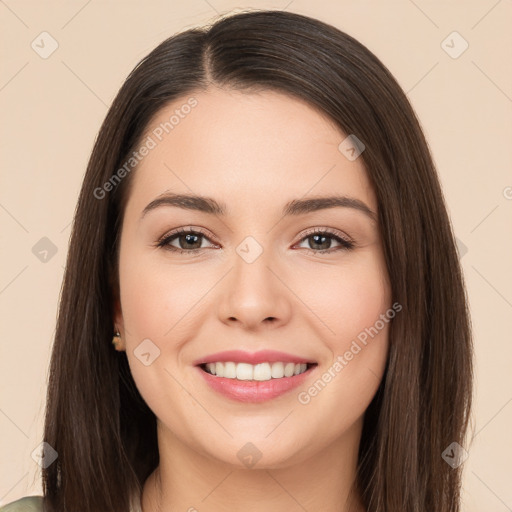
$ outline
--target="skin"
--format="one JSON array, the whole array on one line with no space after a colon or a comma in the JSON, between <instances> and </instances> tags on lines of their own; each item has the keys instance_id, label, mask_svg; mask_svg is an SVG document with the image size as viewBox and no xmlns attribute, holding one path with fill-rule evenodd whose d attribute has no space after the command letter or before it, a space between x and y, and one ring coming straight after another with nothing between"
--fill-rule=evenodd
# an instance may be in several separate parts
<instances>
[{"instance_id":1,"label":"skin","mask_svg":"<svg viewBox=\"0 0 512 512\"><path fill-rule=\"evenodd\" d=\"M388 351L388 323L307 405L298 402L298 392L306 390L349 349L354 339L391 307L390 287L377 223L355 208L339 207L283 218L281 210L289 200L342 194L359 199L376 213L378 204L361 158L351 161L337 149L345 136L326 116L304 102L277 92L246 93L213 88L193 95L199 104L143 158L136 171L123 219L119 262L120 300L116 305L116 322L137 388L157 418L160 464L144 485L142 500L143 512L160 510L214 512L232 510L287 512L314 510L333 512L364 511L358 496L349 508L348 491L354 479L364 413L381 382ZM301 387L264 403L250 404L229 400L207 386L192 364L197 358L228 349L255 351L274 348L318 362L315 372ZM226 204L229 213L224 217L168 206L153 209L140 220L144 207L165 191L206 195ZM204 248L195 257L185 239L174 238L170 245L190 251L182 254L155 246L159 239L176 228L195 228L207 233L195 246ZM330 228L336 235L355 241L356 247L347 251L332 237L322 246L304 232L311 228ZM264 251L253 263L247 263L235 249L248 236L254 237ZM133 353L143 339L149 339L160 349L160 355L147 367ZM250 441L262 454L256 465L249 469L236 455ZM188 97L173 102L160 111L147 128L146 135L186 102ZM321 248L330 248L330 253L319 254Z\"/></svg>"}]
</instances>

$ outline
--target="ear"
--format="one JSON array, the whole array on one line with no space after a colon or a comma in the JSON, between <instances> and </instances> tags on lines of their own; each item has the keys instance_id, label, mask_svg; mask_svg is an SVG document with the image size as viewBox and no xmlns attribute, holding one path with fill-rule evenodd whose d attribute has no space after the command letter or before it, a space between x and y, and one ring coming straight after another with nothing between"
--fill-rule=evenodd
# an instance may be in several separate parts
<instances>
[{"instance_id":1,"label":"ear","mask_svg":"<svg viewBox=\"0 0 512 512\"><path fill-rule=\"evenodd\" d=\"M122 312L121 305L119 297L114 298L114 323L113 330L115 331L117 330L120 334L120 341L116 344L115 348L119 351L126 351L125 335L124 322Z\"/></svg>"}]
</instances>

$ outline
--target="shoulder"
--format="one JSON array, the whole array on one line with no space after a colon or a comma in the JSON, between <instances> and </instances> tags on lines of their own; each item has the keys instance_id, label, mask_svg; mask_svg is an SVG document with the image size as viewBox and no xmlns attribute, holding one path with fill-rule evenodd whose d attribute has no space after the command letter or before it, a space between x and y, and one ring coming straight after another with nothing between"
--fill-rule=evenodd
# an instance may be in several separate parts
<instances>
[{"instance_id":1,"label":"shoulder","mask_svg":"<svg viewBox=\"0 0 512 512\"><path fill-rule=\"evenodd\" d=\"M30 497L25 497L8 504L0 507L0 512L43 512L43 496L28 496Z\"/></svg>"},{"instance_id":2,"label":"shoulder","mask_svg":"<svg viewBox=\"0 0 512 512\"><path fill-rule=\"evenodd\" d=\"M28 497L24 497L15 501L0 507L0 512L44 512L43 503L43 496L30 496ZM140 498L137 496L130 510L134 512L141 512Z\"/></svg>"}]
</instances>

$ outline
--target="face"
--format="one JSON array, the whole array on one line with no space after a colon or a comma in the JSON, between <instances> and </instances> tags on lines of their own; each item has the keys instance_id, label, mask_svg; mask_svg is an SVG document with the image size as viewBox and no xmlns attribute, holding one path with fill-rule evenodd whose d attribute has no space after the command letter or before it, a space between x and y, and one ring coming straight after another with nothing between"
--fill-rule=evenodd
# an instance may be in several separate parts
<instances>
[{"instance_id":1,"label":"face","mask_svg":"<svg viewBox=\"0 0 512 512\"><path fill-rule=\"evenodd\" d=\"M212 89L194 95L194 108L184 108L190 97L175 101L157 114L145 131L146 151L133 175L121 231L119 269L120 295L116 318L134 380L143 398L158 418L159 430L200 456L238 466L246 464L241 454L260 453L259 467L283 467L310 458L361 429L362 417L381 381L387 359L389 322L394 314L376 215L378 204L361 159L338 148L346 136L323 115L304 102L276 92L246 93ZM219 210L207 211L191 199L176 205L169 194L207 197L218 204ZM344 200L336 204L309 200L335 196ZM292 372L305 370L300 361L308 363L304 374L288 376ZM231 363L199 366L202 361ZM223 351L241 351L224 357Z\"/></svg>"}]
</instances>

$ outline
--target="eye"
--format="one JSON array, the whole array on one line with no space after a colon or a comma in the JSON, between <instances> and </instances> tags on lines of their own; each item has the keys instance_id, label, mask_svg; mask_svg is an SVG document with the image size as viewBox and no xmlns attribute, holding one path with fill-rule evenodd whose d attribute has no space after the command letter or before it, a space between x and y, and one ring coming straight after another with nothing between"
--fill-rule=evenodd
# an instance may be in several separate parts
<instances>
[{"instance_id":1,"label":"eye","mask_svg":"<svg viewBox=\"0 0 512 512\"><path fill-rule=\"evenodd\" d=\"M203 250L202 243L203 239L208 239L205 234L198 229L188 229L180 228L171 233L167 234L156 243L157 247L161 247L171 251L176 251L182 253L186 252L191 253L197 252ZM172 245L173 242L177 242L178 246Z\"/></svg>"},{"instance_id":2,"label":"eye","mask_svg":"<svg viewBox=\"0 0 512 512\"><path fill-rule=\"evenodd\" d=\"M309 232L308 232L306 236L301 239L301 242L309 240L310 249L306 249L309 251L317 254L330 253L339 250L348 250L353 249L354 245L353 242L338 235L325 228L321 229L317 228ZM332 240L334 240L341 246L337 248L331 248Z\"/></svg>"},{"instance_id":3,"label":"eye","mask_svg":"<svg viewBox=\"0 0 512 512\"><path fill-rule=\"evenodd\" d=\"M158 241L156 246L173 252L186 253L198 253L207 247L202 247L202 242L210 239L198 228L193 229L187 228L180 228L172 232L167 234ZM317 254L329 253L341 250L349 250L353 248L355 244L353 242L338 235L325 228L316 228L310 231L301 239L300 243L310 240L308 251ZM339 247L331 248L332 240L339 244ZM172 244L177 243L178 247Z\"/></svg>"}]
</instances>

